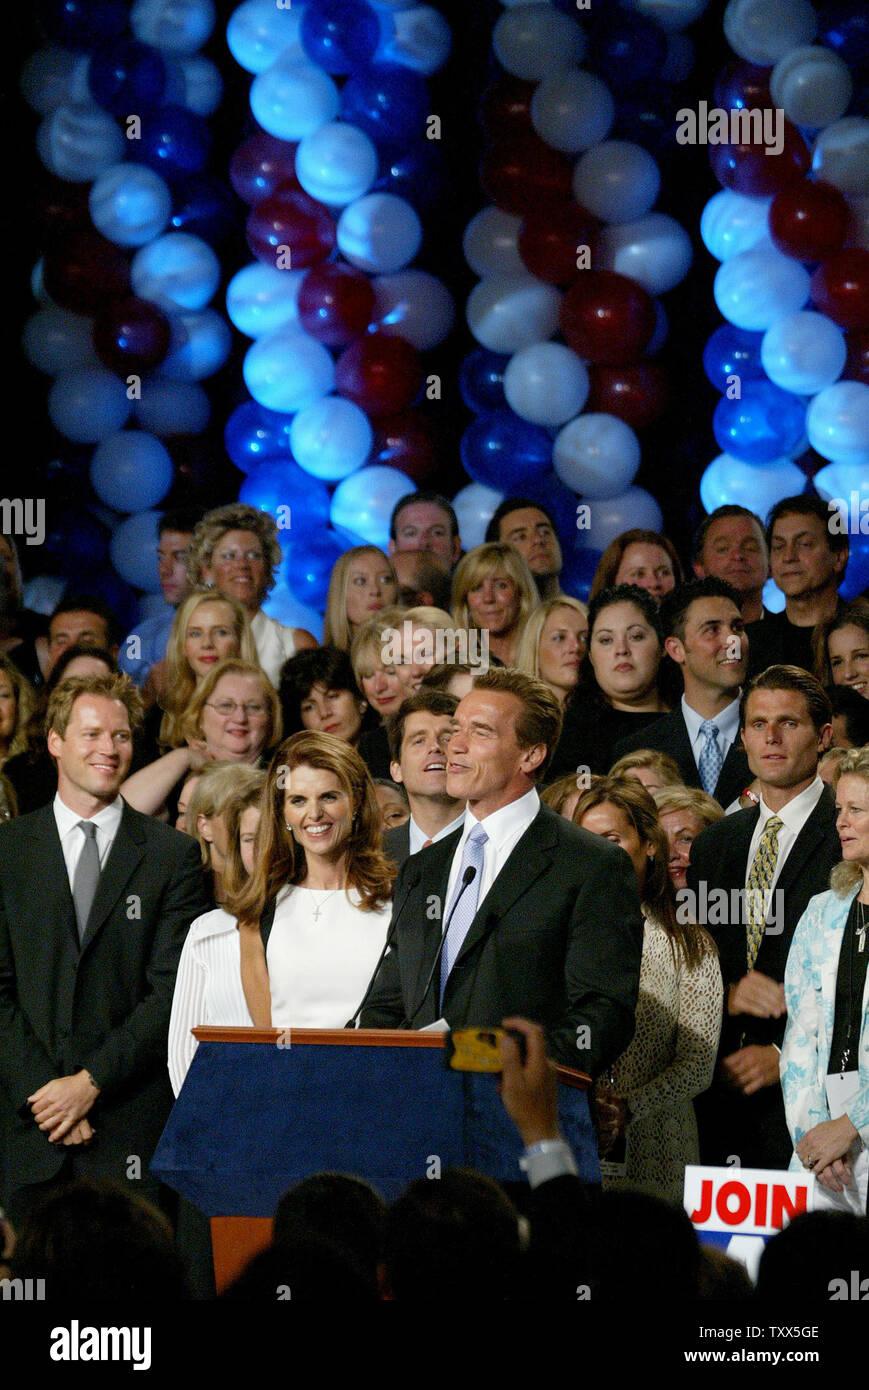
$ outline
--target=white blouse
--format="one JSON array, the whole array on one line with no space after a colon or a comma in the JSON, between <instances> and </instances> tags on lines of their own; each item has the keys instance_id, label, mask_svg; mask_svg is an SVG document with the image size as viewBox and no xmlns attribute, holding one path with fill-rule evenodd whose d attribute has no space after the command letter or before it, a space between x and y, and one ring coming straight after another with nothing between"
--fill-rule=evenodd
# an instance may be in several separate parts
<instances>
[{"instance_id":1,"label":"white blouse","mask_svg":"<svg viewBox=\"0 0 869 1390\"><path fill-rule=\"evenodd\" d=\"M201 1025L253 1027L241 983L240 939L235 919L219 907L193 920L181 954L173 997L168 1036L168 1063L171 1083L176 1097L180 1090L198 1045L190 1032L193 1027Z\"/></svg>"},{"instance_id":2,"label":"white blouse","mask_svg":"<svg viewBox=\"0 0 869 1390\"><path fill-rule=\"evenodd\" d=\"M296 650L295 646L294 629L284 625L259 610L250 623L260 665L270 681L276 688L279 684L281 670L286 660L295 655Z\"/></svg>"}]
</instances>

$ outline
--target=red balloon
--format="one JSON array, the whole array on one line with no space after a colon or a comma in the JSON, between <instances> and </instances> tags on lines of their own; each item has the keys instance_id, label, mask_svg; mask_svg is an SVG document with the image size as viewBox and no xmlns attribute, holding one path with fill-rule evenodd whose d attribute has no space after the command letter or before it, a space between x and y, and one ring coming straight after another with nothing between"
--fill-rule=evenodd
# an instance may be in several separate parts
<instances>
[{"instance_id":1,"label":"red balloon","mask_svg":"<svg viewBox=\"0 0 869 1390\"><path fill-rule=\"evenodd\" d=\"M845 330L858 330L869 329L869 251L859 248L846 248L823 262L815 271L810 282L811 298L817 308Z\"/></svg>"},{"instance_id":2,"label":"red balloon","mask_svg":"<svg viewBox=\"0 0 869 1390\"><path fill-rule=\"evenodd\" d=\"M567 290L562 301L559 319L561 330L568 344L579 356L592 363L618 365L632 362L641 356L653 335L656 323L655 305L650 295L633 280L612 271L586 271L580 279Z\"/></svg>"},{"instance_id":3,"label":"red balloon","mask_svg":"<svg viewBox=\"0 0 869 1390\"><path fill-rule=\"evenodd\" d=\"M850 332L846 337L848 352L845 368L842 375L844 379L861 381L869 386L869 330Z\"/></svg>"},{"instance_id":4,"label":"red balloon","mask_svg":"<svg viewBox=\"0 0 869 1390\"><path fill-rule=\"evenodd\" d=\"M46 173L37 177L32 194L32 206L36 217L47 235L66 237L79 230L92 230L89 208L90 183L71 183Z\"/></svg>"},{"instance_id":5,"label":"red balloon","mask_svg":"<svg viewBox=\"0 0 869 1390\"><path fill-rule=\"evenodd\" d=\"M370 281L364 273L341 262L335 262L309 269L301 283L297 302L299 321L306 332L328 346L344 346L364 332L368 325L373 311L374 291Z\"/></svg>"},{"instance_id":6,"label":"red balloon","mask_svg":"<svg viewBox=\"0 0 869 1390\"><path fill-rule=\"evenodd\" d=\"M480 122L486 135L491 139L509 139L520 133L533 131L530 108L532 99L537 85L506 74L494 80L484 92L480 104Z\"/></svg>"},{"instance_id":7,"label":"red balloon","mask_svg":"<svg viewBox=\"0 0 869 1390\"><path fill-rule=\"evenodd\" d=\"M589 369L590 391L585 410L615 415L636 430L642 430L660 418L668 405L670 396L668 374L660 364L648 360L622 366L595 365Z\"/></svg>"},{"instance_id":8,"label":"red balloon","mask_svg":"<svg viewBox=\"0 0 869 1390\"><path fill-rule=\"evenodd\" d=\"M843 245L848 229L850 214L845 198L837 188L821 182L814 183L804 180L798 185L784 189L775 196L769 211L769 229L772 240L781 251L802 262L811 263L821 261L835 254Z\"/></svg>"},{"instance_id":9,"label":"red balloon","mask_svg":"<svg viewBox=\"0 0 869 1390\"><path fill-rule=\"evenodd\" d=\"M535 133L527 133L496 144L484 154L480 166L480 181L487 196L497 207L523 217L538 208L541 202L566 201L572 199L572 164L566 156L548 146Z\"/></svg>"},{"instance_id":10,"label":"red balloon","mask_svg":"<svg viewBox=\"0 0 869 1390\"><path fill-rule=\"evenodd\" d=\"M159 364L169 351L171 331L169 318L153 304L134 295L108 305L96 318L93 329L93 343L98 356L109 369L123 377L131 373L147 372Z\"/></svg>"},{"instance_id":11,"label":"red balloon","mask_svg":"<svg viewBox=\"0 0 869 1390\"><path fill-rule=\"evenodd\" d=\"M377 421L373 448L368 464L381 464L399 469L418 483L426 482L437 473L441 463L442 445L440 435L428 417L415 410L408 410L398 414L382 417Z\"/></svg>"},{"instance_id":12,"label":"red balloon","mask_svg":"<svg viewBox=\"0 0 869 1390\"><path fill-rule=\"evenodd\" d=\"M593 248L599 224L592 214L575 202L565 202L536 209L525 218L519 232L518 247L523 263L534 276L551 284L562 285L571 283L588 269L577 266L579 247Z\"/></svg>"},{"instance_id":13,"label":"red balloon","mask_svg":"<svg viewBox=\"0 0 869 1390\"><path fill-rule=\"evenodd\" d=\"M44 257L43 278L45 289L52 300L61 307L83 314L92 314L104 307L107 300L118 299L128 294L130 287L129 261L122 249L93 230L76 233L67 240L52 240Z\"/></svg>"},{"instance_id":14,"label":"red balloon","mask_svg":"<svg viewBox=\"0 0 869 1390\"><path fill-rule=\"evenodd\" d=\"M782 120L783 135L781 152L773 153L762 143L710 145L710 162L715 176L723 186L743 195L761 197L773 195L802 180L809 167L810 155L805 142L796 127L790 121Z\"/></svg>"},{"instance_id":15,"label":"red balloon","mask_svg":"<svg viewBox=\"0 0 869 1390\"><path fill-rule=\"evenodd\" d=\"M336 363L335 380L337 393L351 400L372 416L392 415L407 408L419 391L422 381L422 364L417 349L400 337L376 333L358 338L343 352Z\"/></svg>"},{"instance_id":16,"label":"red balloon","mask_svg":"<svg viewBox=\"0 0 869 1390\"><path fill-rule=\"evenodd\" d=\"M336 244L336 226L333 216L325 206L291 185L283 183L268 197L254 207L248 216L246 231L249 246L259 260L278 268L299 269L319 264L329 257ZM289 253L280 251L283 247L289 248Z\"/></svg>"},{"instance_id":17,"label":"red balloon","mask_svg":"<svg viewBox=\"0 0 869 1390\"><path fill-rule=\"evenodd\" d=\"M301 188L295 173L295 155L297 143L281 140L263 131L259 131L243 142L232 156L229 171L230 182L238 196L246 203L256 205L273 194L280 185L285 184L297 189Z\"/></svg>"},{"instance_id":18,"label":"red balloon","mask_svg":"<svg viewBox=\"0 0 869 1390\"><path fill-rule=\"evenodd\" d=\"M714 100L717 107L727 110L772 107L772 100L769 88L770 67L762 67L734 58L719 73L714 86Z\"/></svg>"}]
</instances>

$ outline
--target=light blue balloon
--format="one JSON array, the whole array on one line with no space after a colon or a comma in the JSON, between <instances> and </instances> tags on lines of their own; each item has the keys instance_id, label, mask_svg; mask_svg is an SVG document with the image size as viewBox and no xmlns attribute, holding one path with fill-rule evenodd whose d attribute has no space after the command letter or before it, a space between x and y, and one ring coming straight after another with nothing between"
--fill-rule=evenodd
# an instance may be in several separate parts
<instances>
[{"instance_id":1,"label":"light blue balloon","mask_svg":"<svg viewBox=\"0 0 869 1390\"><path fill-rule=\"evenodd\" d=\"M226 36L227 46L238 64L253 75L263 72L281 55L292 56L293 61L304 61L306 57L299 38L299 30L304 6L297 1L289 8L278 8L274 0L246 0L233 13L227 25Z\"/></svg>"},{"instance_id":2,"label":"light blue balloon","mask_svg":"<svg viewBox=\"0 0 869 1390\"><path fill-rule=\"evenodd\" d=\"M628 424L612 415L598 412L580 414L564 426L555 438L553 449L553 464L555 473L566 485L586 499L618 496L631 484L639 466L641 452L638 436Z\"/></svg>"},{"instance_id":3,"label":"light blue balloon","mask_svg":"<svg viewBox=\"0 0 869 1390\"><path fill-rule=\"evenodd\" d=\"M202 238L183 232L171 231L153 240L136 252L131 262L131 283L135 294L158 305L170 314L178 309L197 310L205 308L216 292L220 282L221 270L217 255Z\"/></svg>"},{"instance_id":4,"label":"light blue balloon","mask_svg":"<svg viewBox=\"0 0 869 1390\"><path fill-rule=\"evenodd\" d=\"M25 61L19 81L19 90L32 109L41 115L46 115L69 99L70 80L77 61L76 56L67 49L51 44L37 50Z\"/></svg>"},{"instance_id":5,"label":"light blue balloon","mask_svg":"<svg viewBox=\"0 0 869 1390\"><path fill-rule=\"evenodd\" d=\"M128 400L124 384L119 377L102 367L90 367L64 372L57 377L48 395L48 412L53 424L63 436L77 443L96 443L123 427L131 413L132 403Z\"/></svg>"},{"instance_id":6,"label":"light blue balloon","mask_svg":"<svg viewBox=\"0 0 869 1390\"><path fill-rule=\"evenodd\" d=\"M590 525L579 532L583 547L603 551L621 533L629 529L638 528L661 531L663 519L660 508L655 498L643 488L632 485L617 496L590 501Z\"/></svg>"},{"instance_id":7,"label":"light blue balloon","mask_svg":"<svg viewBox=\"0 0 869 1390\"><path fill-rule=\"evenodd\" d=\"M608 135L615 118L615 104L609 89L599 76L579 68L572 67L546 76L535 90L531 104L531 117L534 128L547 145L560 151L573 154L594 147Z\"/></svg>"},{"instance_id":8,"label":"light blue balloon","mask_svg":"<svg viewBox=\"0 0 869 1390\"><path fill-rule=\"evenodd\" d=\"M707 514L724 504L738 504L762 516L777 502L786 497L802 494L807 477L791 459L782 457L758 467L723 452L711 462L703 474L700 484L701 500Z\"/></svg>"},{"instance_id":9,"label":"light blue balloon","mask_svg":"<svg viewBox=\"0 0 869 1390\"><path fill-rule=\"evenodd\" d=\"M847 356L847 344L843 331L825 315L812 311L798 311L777 320L766 332L761 343L761 362L771 381L782 389L801 395L813 395L836 381L843 371Z\"/></svg>"},{"instance_id":10,"label":"light blue balloon","mask_svg":"<svg viewBox=\"0 0 869 1390\"><path fill-rule=\"evenodd\" d=\"M429 5L407 5L388 15L381 16L382 37L372 61L395 63L427 76L439 70L447 60L451 45L450 27L445 17Z\"/></svg>"},{"instance_id":11,"label":"light blue balloon","mask_svg":"<svg viewBox=\"0 0 869 1390\"><path fill-rule=\"evenodd\" d=\"M263 611L270 617L288 627L298 627L311 632L318 641L322 641L323 623L323 615L316 610L295 598L283 582L279 582L272 590L262 605Z\"/></svg>"},{"instance_id":12,"label":"light blue balloon","mask_svg":"<svg viewBox=\"0 0 869 1390\"><path fill-rule=\"evenodd\" d=\"M836 462L827 465L815 474L812 480L813 486L821 497L828 501L834 498L846 504L846 510L851 511L851 493L857 493L857 506L858 512L861 500L865 503L867 495L867 469L861 464ZM869 519L865 511L859 514L864 528L869 528Z\"/></svg>"},{"instance_id":13,"label":"light blue balloon","mask_svg":"<svg viewBox=\"0 0 869 1390\"><path fill-rule=\"evenodd\" d=\"M370 137L351 123L336 121L322 126L299 143L295 158L295 170L299 183L311 197L331 207L343 207L366 194L374 182L378 171L378 156L376 148Z\"/></svg>"},{"instance_id":14,"label":"light blue balloon","mask_svg":"<svg viewBox=\"0 0 869 1390\"><path fill-rule=\"evenodd\" d=\"M631 141L612 139L595 144L582 155L574 168L573 189L577 201L595 216L608 223L625 223L645 216L656 201L661 185L661 176L656 161L646 149Z\"/></svg>"},{"instance_id":15,"label":"light blue balloon","mask_svg":"<svg viewBox=\"0 0 869 1390\"><path fill-rule=\"evenodd\" d=\"M244 267L233 276L227 288L226 305L228 316L236 328L246 336L255 339L289 325L298 323L298 292L307 270L280 269L257 261Z\"/></svg>"},{"instance_id":16,"label":"light blue balloon","mask_svg":"<svg viewBox=\"0 0 869 1390\"><path fill-rule=\"evenodd\" d=\"M109 113L92 102L65 103L55 108L40 125L36 137L37 150L45 168L60 178L74 182L90 182L124 158L126 144L121 128Z\"/></svg>"},{"instance_id":17,"label":"light blue balloon","mask_svg":"<svg viewBox=\"0 0 869 1390\"><path fill-rule=\"evenodd\" d=\"M110 554L113 567L122 579L136 588L155 594L159 589L157 552L160 512L148 510L139 512L128 517L118 525L113 534L110 545Z\"/></svg>"},{"instance_id":18,"label":"light blue balloon","mask_svg":"<svg viewBox=\"0 0 869 1390\"><path fill-rule=\"evenodd\" d=\"M856 381L840 381L826 388L817 394L809 405L806 418L806 426L809 442L818 453L832 462L860 466L864 469L863 489L869 476L869 385Z\"/></svg>"},{"instance_id":19,"label":"light blue balloon","mask_svg":"<svg viewBox=\"0 0 869 1390\"><path fill-rule=\"evenodd\" d=\"M366 413L349 400L329 395L297 412L290 428L290 444L293 455L301 468L312 475L327 482L336 482L345 478L362 466L370 454L373 440L373 431Z\"/></svg>"},{"instance_id":20,"label":"light blue balloon","mask_svg":"<svg viewBox=\"0 0 869 1390\"><path fill-rule=\"evenodd\" d=\"M738 253L721 265L715 276L713 292L716 304L724 317L738 327L754 331L765 331L778 319L801 309L809 297L810 275L804 267L772 247L761 246Z\"/></svg>"},{"instance_id":21,"label":"light blue balloon","mask_svg":"<svg viewBox=\"0 0 869 1390\"><path fill-rule=\"evenodd\" d=\"M90 479L95 492L102 502L120 512L135 513L150 509L162 500L172 485L173 467L171 457L163 444L154 436L142 431L131 430L118 432L104 439L95 449L90 466Z\"/></svg>"},{"instance_id":22,"label":"light blue balloon","mask_svg":"<svg viewBox=\"0 0 869 1390\"><path fill-rule=\"evenodd\" d=\"M135 37L141 41L176 54L192 54L205 43L213 31L216 17L212 0L136 0L131 13L130 23Z\"/></svg>"},{"instance_id":23,"label":"light blue balloon","mask_svg":"<svg viewBox=\"0 0 869 1390\"><path fill-rule=\"evenodd\" d=\"M25 324L22 336L22 345L28 359L38 370L54 375L79 367L100 365L92 341L93 319L53 306L39 310L29 318Z\"/></svg>"},{"instance_id":24,"label":"light blue balloon","mask_svg":"<svg viewBox=\"0 0 869 1390\"><path fill-rule=\"evenodd\" d=\"M336 84L328 74L311 62L299 62L291 54L281 54L272 65L255 77L250 90L249 100L254 117L262 128L278 138L290 141L300 141L336 117L340 106L340 96Z\"/></svg>"},{"instance_id":25,"label":"light blue balloon","mask_svg":"<svg viewBox=\"0 0 869 1390\"><path fill-rule=\"evenodd\" d=\"M167 225L172 211L172 198L168 185L160 175L144 165L125 163L114 165L100 174L93 185L89 198L90 215L97 229L109 240L121 246L141 246L159 235Z\"/></svg>"},{"instance_id":26,"label":"light blue balloon","mask_svg":"<svg viewBox=\"0 0 869 1390\"><path fill-rule=\"evenodd\" d=\"M654 211L636 219L604 227L600 237L601 254L604 267L636 281L652 295L666 293L682 281L690 268L693 256L692 244L688 234L678 221L666 214Z\"/></svg>"},{"instance_id":27,"label":"light blue balloon","mask_svg":"<svg viewBox=\"0 0 869 1390\"><path fill-rule=\"evenodd\" d=\"M330 511L330 520L333 527L361 536L365 542L386 549L389 539L389 523L394 506L403 497L414 491L414 485L407 475L399 470L381 464L359 470L340 482L333 495Z\"/></svg>"},{"instance_id":28,"label":"light blue balloon","mask_svg":"<svg viewBox=\"0 0 869 1390\"><path fill-rule=\"evenodd\" d=\"M217 66L209 59L200 54L179 59L183 74L183 89L182 104L194 113L207 118L215 112L220 104L223 94L223 79Z\"/></svg>"},{"instance_id":29,"label":"light blue balloon","mask_svg":"<svg viewBox=\"0 0 869 1390\"><path fill-rule=\"evenodd\" d=\"M199 311L183 311L170 316L171 332L170 349L157 370L158 377L187 382L200 380L214 374L226 361L232 345L231 329L215 310L207 308Z\"/></svg>"},{"instance_id":30,"label":"light blue balloon","mask_svg":"<svg viewBox=\"0 0 869 1390\"><path fill-rule=\"evenodd\" d=\"M181 434L198 435L205 429L210 418L211 408L208 396L201 387L193 383L177 381L149 376L142 384L141 400L134 402L134 416L143 429L159 436L168 436Z\"/></svg>"},{"instance_id":31,"label":"light blue balloon","mask_svg":"<svg viewBox=\"0 0 869 1390\"><path fill-rule=\"evenodd\" d=\"M700 234L706 248L717 260L724 262L743 251L749 250L760 242L769 245L768 226L768 211L773 199L748 197L727 188L713 195L707 203L701 215Z\"/></svg>"},{"instance_id":32,"label":"light blue balloon","mask_svg":"<svg viewBox=\"0 0 869 1390\"><path fill-rule=\"evenodd\" d=\"M416 255L422 241L422 227L417 213L407 201L392 194L371 193L350 204L342 212L337 225L337 247L349 262L370 273L391 273L404 268Z\"/></svg>"},{"instance_id":33,"label":"light blue balloon","mask_svg":"<svg viewBox=\"0 0 869 1390\"><path fill-rule=\"evenodd\" d=\"M507 494L473 481L457 493L453 500L453 505L458 521L463 548L467 550L484 543L486 530L491 519L498 506L504 499Z\"/></svg>"},{"instance_id":34,"label":"light blue balloon","mask_svg":"<svg viewBox=\"0 0 869 1390\"><path fill-rule=\"evenodd\" d=\"M293 413L316 401L334 388L335 371L333 358L324 346L300 330L288 327L266 335L254 342L247 352L243 364L244 379L250 393L261 406L283 413Z\"/></svg>"}]
</instances>

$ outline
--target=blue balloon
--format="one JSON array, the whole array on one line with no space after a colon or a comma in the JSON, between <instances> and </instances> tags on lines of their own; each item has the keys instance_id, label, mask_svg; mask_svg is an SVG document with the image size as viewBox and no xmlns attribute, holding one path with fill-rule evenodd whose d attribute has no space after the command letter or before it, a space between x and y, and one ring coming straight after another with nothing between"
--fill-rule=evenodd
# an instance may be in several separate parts
<instances>
[{"instance_id":1,"label":"blue balloon","mask_svg":"<svg viewBox=\"0 0 869 1390\"><path fill-rule=\"evenodd\" d=\"M861 595L865 589L869 588L869 535L859 534L851 534L850 539L850 553L844 581L839 590L843 598L849 601Z\"/></svg>"},{"instance_id":2,"label":"blue balloon","mask_svg":"<svg viewBox=\"0 0 869 1390\"><path fill-rule=\"evenodd\" d=\"M504 371L510 360L510 354L499 354L481 347L469 354L463 361L459 375L459 385L462 398L468 408L479 414L506 408L506 400L503 387Z\"/></svg>"},{"instance_id":3,"label":"blue balloon","mask_svg":"<svg viewBox=\"0 0 869 1390\"><path fill-rule=\"evenodd\" d=\"M261 606L266 615L289 627L298 627L311 632L318 641L322 640L323 617L316 609L309 607L296 598L283 583L277 583Z\"/></svg>"},{"instance_id":4,"label":"blue balloon","mask_svg":"<svg viewBox=\"0 0 869 1390\"><path fill-rule=\"evenodd\" d=\"M149 510L139 512L126 518L115 530L111 540L110 552L112 565L121 578L138 589L153 593L159 589L157 552L160 515L157 511Z\"/></svg>"},{"instance_id":5,"label":"blue balloon","mask_svg":"<svg viewBox=\"0 0 869 1390\"><path fill-rule=\"evenodd\" d=\"M188 435L200 434L206 427L210 418L211 410L209 399L205 391L195 383L163 379L151 376L143 382L141 399L134 403L134 416L143 429L159 436Z\"/></svg>"},{"instance_id":6,"label":"blue balloon","mask_svg":"<svg viewBox=\"0 0 869 1390\"><path fill-rule=\"evenodd\" d=\"M341 95L341 117L361 129L377 142L405 145L423 136L430 103L427 85L424 79L409 69L396 64L373 63L365 70L354 74L343 87Z\"/></svg>"},{"instance_id":7,"label":"blue balloon","mask_svg":"<svg viewBox=\"0 0 869 1390\"><path fill-rule=\"evenodd\" d=\"M246 0L233 11L226 28L226 43L237 63L247 71L254 74L264 71L282 54L291 49L297 61L304 61L304 55L299 38L302 10L297 4L285 9L276 7L275 0Z\"/></svg>"},{"instance_id":8,"label":"blue balloon","mask_svg":"<svg viewBox=\"0 0 869 1390\"><path fill-rule=\"evenodd\" d=\"M819 15L818 42L833 50L852 68L858 68L869 61L869 15L862 0L842 0L838 3L824 5Z\"/></svg>"},{"instance_id":9,"label":"blue balloon","mask_svg":"<svg viewBox=\"0 0 869 1390\"><path fill-rule=\"evenodd\" d=\"M121 431L103 440L94 452L90 467L90 479L95 492L102 502L120 512L135 513L153 508L165 497L173 482L173 465L169 453L156 437L143 431Z\"/></svg>"},{"instance_id":10,"label":"blue balloon","mask_svg":"<svg viewBox=\"0 0 869 1390\"><path fill-rule=\"evenodd\" d=\"M590 548L577 548L565 555L563 568L559 578L559 585L564 593L584 601L588 601L589 592L603 552Z\"/></svg>"},{"instance_id":11,"label":"blue balloon","mask_svg":"<svg viewBox=\"0 0 869 1390\"><path fill-rule=\"evenodd\" d=\"M638 14L629 13L620 8L612 12L595 10L590 22L589 47L586 63L588 67L618 89L655 79L663 66L667 55L666 35L660 26Z\"/></svg>"},{"instance_id":12,"label":"blue balloon","mask_svg":"<svg viewBox=\"0 0 869 1390\"><path fill-rule=\"evenodd\" d=\"M739 399L722 398L716 407L713 417L713 432L722 451L745 462L764 464L778 458L792 456L803 438L806 412L804 403L797 397L768 381L757 380L743 383Z\"/></svg>"},{"instance_id":13,"label":"blue balloon","mask_svg":"<svg viewBox=\"0 0 869 1390\"><path fill-rule=\"evenodd\" d=\"M281 532L311 533L327 525L330 511L329 492L325 485L300 469L294 461L281 462L269 461L250 473L239 490L239 500L269 513L276 521Z\"/></svg>"},{"instance_id":14,"label":"blue balloon","mask_svg":"<svg viewBox=\"0 0 869 1390\"><path fill-rule=\"evenodd\" d=\"M246 401L233 411L226 422L224 438L227 453L232 461L238 468L247 473L255 471L265 463L279 460L294 462L290 447L289 434L294 415L270 411L254 401Z\"/></svg>"},{"instance_id":15,"label":"blue balloon","mask_svg":"<svg viewBox=\"0 0 869 1390\"><path fill-rule=\"evenodd\" d=\"M608 138L633 141L641 145L653 155L657 162L668 159L681 150L676 141L677 124L675 115L679 102L676 88L659 82L635 85L628 91L619 93L615 119Z\"/></svg>"},{"instance_id":16,"label":"blue balloon","mask_svg":"<svg viewBox=\"0 0 869 1390\"><path fill-rule=\"evenodd\" d=\"M325 609L328 590L332 569L340 556L349 548L347 543L333 531L329 530L306 537L291 538L284 549L285 562L280 575L294 597L306 604L321 611Z\"/></svg>"},{"instance_id":17,"label":"blue balloon","mask_svg":"<svg viewBox=\"0 0 869 1390\"><path fill-rule=\"evenodd\" d=\"M471 478L487 486L511 492L523 492L552 471L552 439L547 429L524 420L509 409L502 409L477 418L464 432L460 449L463 465Z\"/></svg>"},{"instance_id":18,"label":"blue balloon","mask_svg":"<svg viewBox=\"0 0 869 1390\"><path fill-rule=\"evenodd\" d=\"M49 35L70 48L81 51L89 50L100 44L105 44L119 38L127 27L128 7L124 0L39 0L37 11L41 22Z\"/></svg>"},{"instance_id":19,"label":"blue balloon","mask_svg":"<svg viewBox=\"0 0 869 1390\"><path fill-rule=\"evenodd\" d=\"M64 507L62 513L54 523L50 524L42 550L43 562L49 570L56 569L69 574L76 574L105 566L109 557L109 531L84 508Z\"/></svg>"},{"instance_id":20,"label":"blue balloon","mask_svg":"<svg viewBox=\"0 0 869 1390\"><path fill-rule=\"evenodd\" d=\"M138 159L171 182L201 173L207 161L211 139L208 126L204 119L181 105L166 104L147 112L143 116L141 138L138 144Z\"/></svg>"},{"instance_id":21,"label":"blue balloon","mask_svg":"<svg viewBox=\"0 0 869 1390\"><path fill-rule=\"evenodd\" d=\"M367 65L373 56L381 35L380 22L376 13L364 0L319 0L306 6L302 15L300 34L301 43L309 59L330 74L345 75Z\"/></svg>"},{"instance_id":22,"label":"blue balloon","mask_svg":"<svg viewBox=\"0 0 869 1390\"><path fill-rule=\"evenodd\" d=\"M436 141L417 141L407 147L381 146L379 173L372 190L391 193L406 200L422 211L441 201L446 185L443 157Z\"/></svg>"},{"instance_id":23,"label":"blue balloon","mask_svg":"<svg viewBox=\"0 0 869 1390\"><path fill-rule=\"evenodd\" d=\"M703 366L709 380L719 392L724 393L732 383L727 380L737 375L742 382L764 379L765 374L761 361L760 350L764 335L759 332L750 332L725 323L713 332L707 342L703 352Z\"/></svg>"},{"instance_id":24,"label":"blue balloon","mask_svg":"<svg viewBox=\"0 0 869 1390\"><path fill-rule=\"evenodd\" d=\"M229 354L232 344L231 330L222 317L213 309L207 308L199 311L181 311L170 316L171 338L169 351L159 366L158 375L163 378L187 382L194 381L210 376L222 366Z\"/></svg>"},{"instance_id":25,"label":"blue balloon","mask_svg":"<svg viewBox=\"0 0 869 1390\"><path fill-rule=\"evenodd\" d=\"M207 176L200 176L189 180L174 190L175 196L170 222L171 228L198 236L213 246L218 244L237 229L237 202L229 188L218 180Z\"/></svg>"},{"instance_id":26,"label":"blue balloon","mask_svg":"<svg viewBox=\"0 0 869 1390\"><path fill-rule=\"evenodd\" d=\"M216 18L213 0L134 0L130 20L135 37L142 41L181 55L193 53L205 43L213 30Z\"/></svg>"},{"instance_id":27,"label":"blue balloon","mask_svg":"<svg viewBox=\"0 0 869 1390\"><path fill-rule=\"evenodd\" d=\"M77 443L95 443L123 427L131 412L132 404L127 397L125 386L118 376L101 367L87 367L62 373L56 379L48 395L48 413L56 429L67 438Z\"/></svg>"},{"instance_id":28,"label":"blue balloon","mask_svg":"<svg viewBox=\"0 0 869 1390\"><path fill-rule=\"evenodd\" d=\"M94 572L88 571L86 578L86 588L87 592L103 599L109 606L117 619L122 632L132 631L141 615L139 601L133 587L114 571L108 568ZM77 586L73 580L67 591L73 591ZM156 592L159 593L159 579Z\"/></svg>"},{"instance_id":29,"label":"blue balloon","mask_svg":"<svg viewBox=\"0 0 869 1390\"><path fill-rule=\"evenodd\" d=\"M113 115L123 118L132 113L141 113L145 107L156 105L163 98L167 78L166 65L158 50L130 38L124 38L98 50L91 58L88 70L88 85L95 100Z\"/></svg>"}]
</instances>

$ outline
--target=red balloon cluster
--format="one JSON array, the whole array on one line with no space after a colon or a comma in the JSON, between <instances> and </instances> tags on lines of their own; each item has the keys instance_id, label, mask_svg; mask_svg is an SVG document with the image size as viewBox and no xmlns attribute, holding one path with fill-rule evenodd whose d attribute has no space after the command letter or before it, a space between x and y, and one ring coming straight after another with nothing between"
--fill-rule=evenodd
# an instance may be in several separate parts
<instances>
[{"instance_id":1,"label":"red balloon cluster","mask_svg":"<svg viewBox=\"0 0 869 1390\"><path fill-rule=\"evenodd\" d=\"M798 185L784 189L775 196L769 210L769 230L771 238L780 251L804 263L817 263L836 253L843 245L848 229L850 214L845 198L837 188L822 182L813 183L804 180Z\"/></svg>"},{"instance_id":2,"label":"red balloon cluster","mask_svg":"<svg viewBox=\"0 0 869 1390\"><path fill-rule=\"evenodd\" d=\"M633 362L643 354L653 335L656 323L656 310L651 296L634 281L613 271L586 271L577 282L568 289L562 301L559 319L560 328L569 346L583 359L593 364L620 365Z\"/></svg>"},{"instance_id":3,"label":"red balloon cluster","mask_svg":"<svg viewBox=\"0 0 869 1390\"><path fill-rule=\"evenodd\" d=\"M349 399L372 416L393 415L406 409L416 397L422 383L422 365L419 352L401 337L375 333L356 339L341 355L336 363L335 386L337 393Z\"/></svg>"},{"instance_id":4,"label":"red balloon cluster","mask_svg":"<svg viewBox=\"0 0 869 1390\"><path fill-rule=\"evenodd\" d=\"M283 183L271 194L255 205L248 217L246 230L249 247L258 259L272 266L280 265L281 247L289 249L289 264L283 268L300 269L319 264L328 259L336 244L336 225L329 209L292 184Z\"/></svg>"},{"instance_id":5,"label":"red balloon cluster","mask_svg":"<svg viewBox=\"0 0 869 1390\"><path fill-rule=\"evenodd\" d=\"M341 262L333 262L311 268L302 280L297 301L300 326L310 335L328 346L344 347L365 331L370 321L374 304L374 290L368 277L361 271Z\"/></svg>"}]
</instances>

